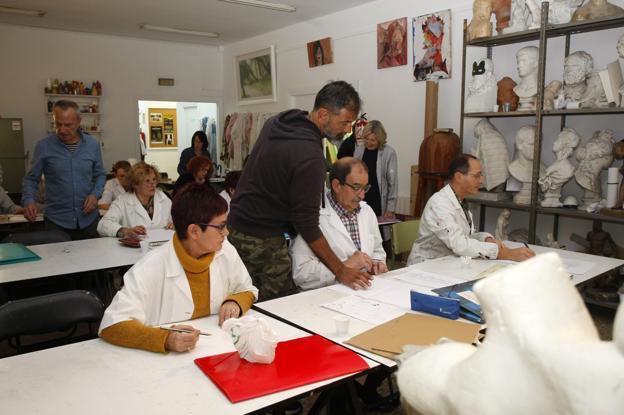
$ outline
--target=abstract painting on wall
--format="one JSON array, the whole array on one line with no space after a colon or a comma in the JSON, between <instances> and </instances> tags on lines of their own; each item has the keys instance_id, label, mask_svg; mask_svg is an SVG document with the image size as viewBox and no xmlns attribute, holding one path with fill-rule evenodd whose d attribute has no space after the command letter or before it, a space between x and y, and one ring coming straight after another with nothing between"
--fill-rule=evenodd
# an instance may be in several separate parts
<instances>
[{"instance_id":1,"label":"abstract painting on wall","mask_svg":"<svg viewBox=\"0 0 624 415\"><path fill-rule=\"evenodd\" d=\"M407 18L403 17L395 20L377 24L377 65L378 69L393 67L407 64Z\"/></svg>"},{"instance_id":2,"label":"abstract painting on wall","mask_svg":"<svg viewBox=\"0 0 624 415\"><path fill-rule=\"evenodd\" d=\"M433 79L447 79L451 77L451 11L449 9L417 17L413 19L412 33L413 39L413 47L414 81L421 81Z\"/></svg>"}]
</instances>

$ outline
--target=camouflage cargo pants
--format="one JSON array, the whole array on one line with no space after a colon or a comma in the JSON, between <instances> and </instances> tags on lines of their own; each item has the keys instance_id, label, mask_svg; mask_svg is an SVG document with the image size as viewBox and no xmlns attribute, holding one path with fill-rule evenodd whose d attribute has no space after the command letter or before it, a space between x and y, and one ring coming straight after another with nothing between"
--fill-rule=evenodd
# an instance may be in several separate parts
<instances>
[{"instance_id":1,"label":"camouflage cargo pants","mask_svg":"<svg viewBox=\"0 0 624 415\"><path fill-rule=\"evenodd\" d=\"M259 291L259 301L268 300L293 294L298 291L292 277L292 262L288 252L288 246L284 237L260 238L248 235L230 228L228 240L237 250L251 277L254 285Z\"/></svg>"}]
</instances>

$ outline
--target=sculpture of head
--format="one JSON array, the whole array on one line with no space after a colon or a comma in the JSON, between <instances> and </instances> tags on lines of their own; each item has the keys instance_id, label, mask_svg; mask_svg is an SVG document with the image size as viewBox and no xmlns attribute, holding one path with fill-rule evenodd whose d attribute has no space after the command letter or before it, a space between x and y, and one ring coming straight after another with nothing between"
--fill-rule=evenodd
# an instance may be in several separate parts
<instances>
[{"instance_id":1,"label":"sculpture of head","mask_svg":"<svg viewBox=\"0 0 624 415\"><path fill-rule=\"evenodd\" d=\"M616 49L620 58L624 58L624 35L622 35L619 39L616 46Z\"/></svg>"},{"instance_id":2,"label":"sculpture of head","mask_svg":"<svg viewBox=\"0 0 624 415\"><path fill-rule=\"evenodd\" d=\"M470 87L470 90L475 91L480 91L484 87L490 82L493 82L494 73L493 72L494 69L492 60L487 58L481 59L483 60L473 62L472 75L472 79Z\"/></svg>"},{"instance_id":3,"label":"sculpture of head","mask_svg":"<svg viewBox=\"0 0 624 415\"><path fill-rule=\"evenodd\" d=\"M517 66L518 75L522 78L529 76L537 71L538 63L538 48L534 46L529 46L519 49L516 54Z\"/></svg>"},{"instance_id":4,"label":"sculpture of head","mask_svg":"<svg viewBox=\"0 0 624 415\"><path fill-rule=\"evenodd\" d=\"M557 154L561 153L562 158L567 158L573 151L577 147L580 142L580 138L576 131L570 128L565 127L559 134L557 139L553 145L553 151Z\"/></svg>"},{"instance_id":5,"label":"sculpture of head","mask_svg":"<svg viewBox=\"0 0 624 415\"><path fill-rule=\"evenodd\" d=\"M475 126L473 131L474 131L475 138L479 139L481 137L486 134L498 131L496 129L487 118L484 118L479 121Z\"/></svg>"},{"instance_id":6,"label":"sculpture of head","mask_svg":"<svg viewBox=\"0 0 624 415\"><path fill-rule=\"evenodd\" d=\"M583 51L577 51L565 57L564 64L564 71L563 78L565 84L576 84L584 81L590 76L593 71L593 59L591 55Z\"/></svg>"},{"instance_id":7,"label":"sculpture of head","mask_svg":"<svg viewBox=\"0 0 624 415\"><path fill-rule=\"evenodd\" d=\"M516 147L518 151L525 159L529 161L533 159L533 153L535 137L535 126L531 125L527 125L520 128L517 132L515 137L515 141Z\"/></svg>"}]
</instances>

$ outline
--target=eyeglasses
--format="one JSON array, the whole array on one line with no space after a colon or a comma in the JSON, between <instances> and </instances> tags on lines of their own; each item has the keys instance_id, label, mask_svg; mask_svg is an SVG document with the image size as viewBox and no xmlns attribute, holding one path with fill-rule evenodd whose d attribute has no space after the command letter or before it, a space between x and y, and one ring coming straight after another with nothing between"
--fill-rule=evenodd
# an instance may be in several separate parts
<instances>
[{"instance_id":1,"label":"eyeglasses","mask_svg":"<svg viewBox=\"0 0 624 415\"><path fill-rule=\"evenodd\" d=\"M224 233L227 227L227 223L225 222L222 223L218 225L215 225L207 223L198 223L196 224L201 225L209 227L216 229L221 233Z\"/></svg>"},{"instance_id":2,"label":"eyeglasses","mask_svg":"<svg viewBox=\"0 0 624 415\"><path fill-rule=\"evenodd\" d=\"M354 190L357 194L358 193L362 191L365 193L366 193L371 189L371 185L369 184L367 184L363 186L359 185L355 185L345 182L342 183L342 184L347 186Z\"/></svg>"},{"instance_id":3,"label":"eyeglasses","mask_svg":"<svg viewBox=\"0 0 624 415\"><path fill-rule=\"evenodd\" d=\"M483 177L484 176L483 173L467 173L465 174L474 178L479 179Z\"/></svg>"}]
</instances>

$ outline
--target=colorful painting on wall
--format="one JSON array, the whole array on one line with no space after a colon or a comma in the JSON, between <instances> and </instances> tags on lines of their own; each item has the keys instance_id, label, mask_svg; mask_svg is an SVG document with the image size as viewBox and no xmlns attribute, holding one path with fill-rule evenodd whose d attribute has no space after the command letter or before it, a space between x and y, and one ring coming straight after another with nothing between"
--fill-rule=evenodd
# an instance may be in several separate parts
<instances>
[{"instance_id":1,"label":"colorful painting on wall","mask_svg":"<svg viewBox=\"0 0 624 415\"><path fill-rule=\"evenodd\" d=\"M310 68L333 63L333 52L331 42L331 38L326 38L307 43L307 47L308 61Z\"/></svg>"},{"instance_id":2,"label":"colorful painting on wall","mask_svg":"<svg viewBox=\"0 0 624 415\"><path fill-rule=\"evenodd\" d=\"M423 81L433 79L447 79L451 77L451 11L449 9L417 17L413 19L412 33L413 39L414 81Z\"/></svg>"},{"instance_id":3,"label":"colorful painting on wall","mask_svg":"<svg viewBox=\"0 0 624 415\"><path fill-rule=\"evenodd\" d=\"M407 64L407 17L391 20L377 25L377 65L378 69L388 68Z\"/></svg>"}]
</instances>

